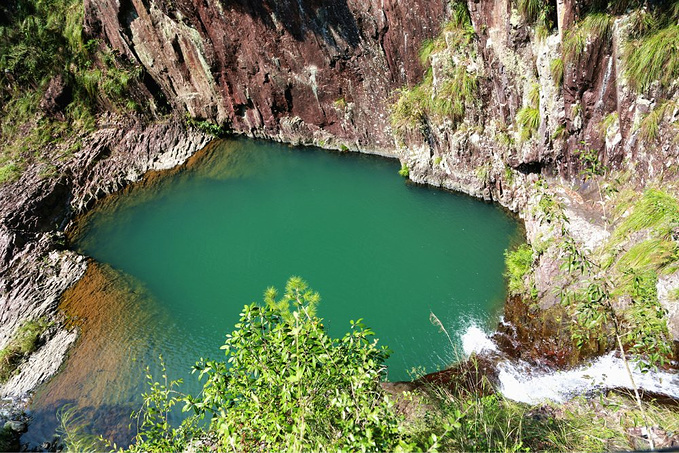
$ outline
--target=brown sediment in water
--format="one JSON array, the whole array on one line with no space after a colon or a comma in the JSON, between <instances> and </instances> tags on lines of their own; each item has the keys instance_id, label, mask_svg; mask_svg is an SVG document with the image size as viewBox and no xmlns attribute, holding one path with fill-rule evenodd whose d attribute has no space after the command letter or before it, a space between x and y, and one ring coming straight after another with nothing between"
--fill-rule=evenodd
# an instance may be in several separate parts
<instances>
[{"instance_id":1,"label":"brown sediment in water","mask_svg":"<svg viewBox=\"0 0 679 453\"><path fill-rule=\"evenodd\" d=\"M139 376L126 376L125 371L130 369L129 361L144 360L138 356L146 349L151 333L144 328L149 325L150 319L159 317L148 294L138 282L106 265L91 262L83 278L74 286L64 293L59 308L66 315L68 327L79 329L79 339L62 369L50 382L40 389L32 409L34 424L42 424L46 435L54 425L57 409L66 405L75 405L86 421L95 422L97 430L103 429L109 432L97 432L118 443L123 443L131 437L128 427L130 413L135 408L126 400L116 400L116 396L124 397L130 394L139 394Z\"/></svg>"}]
</instances>

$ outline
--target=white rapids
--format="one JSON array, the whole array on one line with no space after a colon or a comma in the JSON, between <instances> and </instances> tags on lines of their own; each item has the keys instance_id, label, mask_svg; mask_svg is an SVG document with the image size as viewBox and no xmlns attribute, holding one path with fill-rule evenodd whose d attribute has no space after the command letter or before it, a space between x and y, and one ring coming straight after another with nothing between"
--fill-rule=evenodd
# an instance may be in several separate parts
<instances>
[{"instance_id":1,"label":"white rapids","mask_svg":"<svg viewBox=\"0 0 679 453\"><path fill-rule=\"evenodd\" d=\"M500 391L505 397L517 401L532 404L538 404L545 401L563 402L577 395L600 389L613 388L633 388L626 370L623 360L610 353L575 369L562 371L542 371L521 360L500 359L497 366L499 371ZM679 399L679 375L675 372L650 372L644 373L637 369L634 363L630 363L636 387L647 391L665 395ZM465 355L469 356L473 353L479 354L498 351L497 347L488 335L481 328L472 324L460 335Z\"/></svg>"}]
</instances>

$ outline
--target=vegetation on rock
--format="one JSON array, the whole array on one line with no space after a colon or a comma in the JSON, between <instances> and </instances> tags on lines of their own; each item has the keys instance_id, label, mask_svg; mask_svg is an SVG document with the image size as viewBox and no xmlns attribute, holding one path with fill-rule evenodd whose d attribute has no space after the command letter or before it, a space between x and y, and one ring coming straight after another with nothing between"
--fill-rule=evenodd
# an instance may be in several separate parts
<instances>
[{"instance_id":1,"label":"vegetation on rock","mask_svg":"<svg viewBox=\"0 0 679 453\"><path fill-rule=\"evenodd\" d=\"M511 295L520 295L529 293L533 285L526 284L526 276L529 275L533 261L533 249L527 244L523 244L512 251L505 252L505 263L506 267L505 276L508 282L508 290Z\"/></svg>"},{"instance_id":2,"label":"vegetation on rock","mask_svg":"<svg viewBox=\"0 0 679 453\"><path fill-rule=\"evenodd\" d=\"M0 183L16 179L28 165L54 165L79 149L81 136L93 130L95 126L95 114L100 111L136 111L139 105L131 95L130 87L141 78L141 69L119 61L95 40L86 40L83 31L83 6L81 0L20 0L2 8L4 17L0 22L0 157Z\"/></svg>"},{"instance_id":3,"label":"vegetation on rock","mask_svg":"<svg viewBox=\"0 0 679 453\"><path fill-rule=\"evenodd\" d=\"M5 383L15 372L25 358L32 353L37 350L40 345L40 338L49 325L43 320L27 321L19 327L6 347L0 350L0 384Z\"/></svg>"},{"instance_id":4,"label":"vegetation on rock","mask_svg":"<svg viewBox=\"0 0 679 453\"><path fill-rule=\"evenodd\" d=\"M469 69L469 64L476 56L474 48L475 33L465 1L456 1L452 3L453 12L451 19L443 28L441 35L434 40L424 42L420 52L421 63L427 68L423 82L411 88L403 88L397 92L397 99L392 109L391 123L397 136L404 136L413 131L426 136L430 124L439 124L450 121L454 129L462 122L469 107L478 103L479 77L477 72ZM438 54L449 48L456 54L457 58L436 58ZM434 73L438 82L434 83Z\"/></svg>"}]
</instances>

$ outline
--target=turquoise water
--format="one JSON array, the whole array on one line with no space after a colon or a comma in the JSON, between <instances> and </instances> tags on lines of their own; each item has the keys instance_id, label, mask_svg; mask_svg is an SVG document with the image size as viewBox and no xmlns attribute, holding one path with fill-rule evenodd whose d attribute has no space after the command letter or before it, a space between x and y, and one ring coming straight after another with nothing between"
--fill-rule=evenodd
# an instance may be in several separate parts
<instances>
[{"instance_id":1,"label":"turquoise water","mask_svg":"<svg viewBox=\"0 0 679 453\"><path fill-rule=\"evenodd\" d=\"M518 235L518 222L496 206L464 196L405 183L397 174L399 162L371 156L337 153L314 149L296 149L268 142L239 140L222 142L212 147L185 169L134 190L95 210L72 247L138 282L145 295L141 314L132 316L133 334L123 335L131 343L120 349L127 354L119 371L128 384L119 388L112 378L97 405L135 401L144 385L143 368L149 365L157 370L157 357L162 354L171 377L184 377L187 391L198 391L200 385L188 372L199 357L221 358L220 345L237 320L243 305L260 300L267 286L283 288L289 276L301 276L323 297L318 311L331 335L342 336L349 328L349 321L361 318L394 353L388 362L388 380L408 380L412 369L435 371L449 365L458 354L446 335L430 321L431 312L441 321L454 341L471 322L489 327L496 325L504 297L503 252ZM130 327L111 325L110 343Z\"/></svg>"}]
</instances>

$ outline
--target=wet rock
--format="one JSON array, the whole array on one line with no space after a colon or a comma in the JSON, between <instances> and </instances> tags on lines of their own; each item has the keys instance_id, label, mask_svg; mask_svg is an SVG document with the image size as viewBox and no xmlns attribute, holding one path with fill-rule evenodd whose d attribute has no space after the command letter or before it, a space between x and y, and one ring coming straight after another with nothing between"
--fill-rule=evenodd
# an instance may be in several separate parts
<instances>
[{"instance_id":1,"label":"wet rock","mask_svg":"<svg viewBox=\"0 0 679 453\"><path fill-rule=\"evenodd\" d=\"M18 433L22 433L26 431L27 426L25 422L24 421L10 420L5 423L4 426L5 429L8 429Z\"/></svg>"},{"instance_id":2,"label":"wet rock","mask_svg":"<svg viewBox=\"0 0 679 453\"><path fill-rule=\"evenodd\" d=\"M117 190L138 179L151 170L162 170L181 163L208 143L211 138L202 133L188 130L181 121L145 125L137 122L120 123L118 129L105 129L94 134L61 172L61 177L49 179L43 178L37 168L29 168L18 181L0 187L0 349L11 340L14 333L25 321L42 319L53 324L44 335L38 350L21 363L17 371L0 389L1 396L10 398L9 406L19 409L25 406L24 397L56 373L77 336L76 332L65 329L63 316L56 310L62 293L83 276L87 265L87 259L66 249L63 229L71 218L107 194Z\"/></svg>"}]
</instances>

